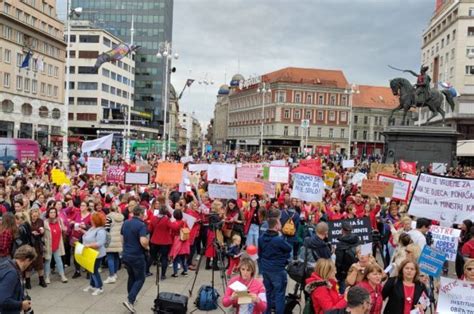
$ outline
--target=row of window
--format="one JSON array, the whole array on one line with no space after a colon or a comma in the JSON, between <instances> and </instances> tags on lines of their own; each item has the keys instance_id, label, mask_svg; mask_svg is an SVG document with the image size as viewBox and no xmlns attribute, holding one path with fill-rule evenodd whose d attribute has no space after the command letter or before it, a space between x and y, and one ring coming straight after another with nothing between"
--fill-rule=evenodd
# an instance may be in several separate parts
<instances>
[{"instance_id":1,"label":"row of window","mask_svg":"<svg viewBox=\"0 0 474 314\"><path fill-rule=\"evenodd\" d=\"M128 86L130 82L130 80L126 77L114 72L104 68L102 70L102 75L105 77L110 78L124 84ZM132 79L131 84L132 87L134 83L134 82ZM127 66L128 68L128 65Z\"/></svg>"},{"instance_id":2,"label":"row of window","mask_svg":"<svg viewBox=\"0 0 474 314\"><path fill-rule=\"evenodd\" d=\"M314 93L306 92L306 98L303 102L303 92L293 92L293 98L292 102L297 103L314 104L313 99ZM338 105L347 106L347 99L348 99L346 95L340 95L340 98L338 102L338 95L330 94L329 97L329 105ZM276 102L287 102L286 98L287 94L286 91L277 91L276 96ZM317 104L323 105L328 94L319 94L317 98Z\"/></svg>"},{"instance_id":3,"label":"row of window","mask_svg":"<svg viewBox=\"0 0 474 314\"><path fill-rule=\"evenodd\" d=\"M458 11L457 9L450 14L444 19L423 38L425 44L431 40L431 39L436 37L442 30L443 32L445 28L450 26L451 22L457 18ZM453 32L452 40L454 41L455 39L455 29ZM446 44L449 44L449 35L448 35ZM472 16L471 13L472 15L471 8L469 11L469 15Z\"/></svg>"},{"instance_id":4,"label":"row of window","mask_svg":"<svg viewBox=\"0 0 474 314\"><path fill-rule=\"evenodd\" d=\"M369 138L369 132L366 130L359 132L358 130L354 130L353 133L353 140L366 140L377 141L381 141L383 140L383 136L382 132L374 132L372 138Z\"/></svg>"},{"instance_id":5,"label":"row of window","mask_svg":"<svg viewBox=\"0 0 474 314\"><path fill-rule=\"evenodd\" d=\"M298 109L294 109L293 112L293 118L297 120L301 119L301 117L303 110ZM332 122L337 120L336 119L336 111L329 111L328 114L328 120ZM343 122L347 122L347 112L343 111L341 112L340 113L340 121ZM323 121L324 119L324 111L317 111L317 120L319 121ZM312 110L308 110L304 111L305 114L304 119L312 119ZM290 119L290 109L285 109L283 115L284 119Z\"/></svg>"},{"instance_id":6,"label":"row of window","mask_svg":"<svg viewBox=\"0 0 474 314\"><path fill-rule=\"evenodd\" d=\"M107 84L102 83L102 91L105 92L109 93L113 95L118 95L116 96L122 97L128 99L128 92L127 92L124 90L122 90L113 86L110 86Z\"/></svg>"},{"instance_id":7,"label":"row of window","mask_svg":"<svg viewBox=\"0 0 474 314\"><path fill-rule=\"evenodd\" d=\"M436 52L437 53L446 46L448 46L450 42L455 40L456 32L456 30L453 30L452 33L447 34L446 37L441 39L439 43L433 44L433 46L425 52L423 52L423 61L424 61L430 56L434 56ZM454 48L450 51L452 51L452 59L454 59ZM469 27L468 29L468 34L469 36L473 36L474 34L473 35L469 35ZM473 32L474 33L474 29Z\"/></svg>"},{"instance_id":8,"label":"row of window","mask_svg":"<svg viewBox=\"0 0 474 314\"><path fill-rule=\"evenodd\" d=\"M291 136L298 137L302 135L310 137L317 137L321 138L323 134L323 128L321 127L313 128L309 127L306 129L304 129L299 126L293 126L292 130L289 126L284 126L282 134L274 134L274 125L267 125L264 129L264 135L276 135ZM259 125L254 127L246 127L230 128L230 135L235 136L255 136L260 135L261 129ZM346 132L344 128L339 129L329 128L327 135L325 134L328 138L345 138Z\"/></svg>"},{"instance_id":9,"label":"row of window","mask_svg":"<svg viewBox=\"0 0 474 314\"><path fill-rule=\"evenodd\" d=\"M21 76L17 75L15 85L17 91L22 91L27 93L38 94L38 82L36 79L24 78ZM56 98L58 98L59 92L58 86L53 85L42 82L40 85L40 95ZM3 72L3 87L7 88L11 88L13 83L10 73Z\"/></svg>"},{"instance_id":10,"label":"row of window","mask_svg":"<svg viewBox=\"0 0 474 314\"><path fill-rule=\"evenodd\" d=\"M363 116L363 118L358 116L359 115L354 115L354 124L357 124L362 123L365 125L369 124L369 116ZM374 116L373 117L374 125L378 125L380 126L384 125L385 121L384 117ZM360 118L362 119L359 119Z\"/></svg>"}]
</instances>

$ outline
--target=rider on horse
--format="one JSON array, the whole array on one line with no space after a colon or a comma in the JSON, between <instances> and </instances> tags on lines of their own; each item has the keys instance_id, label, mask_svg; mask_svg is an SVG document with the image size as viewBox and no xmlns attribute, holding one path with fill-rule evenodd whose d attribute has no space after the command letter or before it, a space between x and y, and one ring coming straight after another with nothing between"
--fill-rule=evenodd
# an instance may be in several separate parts
<instances>
[{"instance_id":1,"label":"rider on horse","mask_svg":"<svg viewBox=\"0 0 474 314\"><path fill-rule=\"evenodd\" d=\"M420 69L420 74L410 70L405 70L402 72L407 72L417 77L417 81L415 85L416 89L415 94L415 100L417 107L421 107L428 100L430 96L430 89L431 77L426 73L429 68L428 66L424 66L422 65Z\"/></svg>"}]
</instances>

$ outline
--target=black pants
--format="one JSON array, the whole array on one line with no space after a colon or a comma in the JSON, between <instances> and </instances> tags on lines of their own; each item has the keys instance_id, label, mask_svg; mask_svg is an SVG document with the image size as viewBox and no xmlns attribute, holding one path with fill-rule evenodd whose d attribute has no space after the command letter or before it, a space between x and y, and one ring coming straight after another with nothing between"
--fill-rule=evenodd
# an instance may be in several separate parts
<instances>
[{"instance_id":1,"label":"black pants","mask_svg":"<svg viewBox=\"0 0 474 314\"><path fill-rule=\"evenodd\" d=\"M161 267L161 276L165 276L166 275L166 271L169 263L169 254L171 247L171 245L159 245L151 244L150 247L150 263L151 265L152 261L157 261L158 257L159 256Z\"/></svg>"}]
</instances>

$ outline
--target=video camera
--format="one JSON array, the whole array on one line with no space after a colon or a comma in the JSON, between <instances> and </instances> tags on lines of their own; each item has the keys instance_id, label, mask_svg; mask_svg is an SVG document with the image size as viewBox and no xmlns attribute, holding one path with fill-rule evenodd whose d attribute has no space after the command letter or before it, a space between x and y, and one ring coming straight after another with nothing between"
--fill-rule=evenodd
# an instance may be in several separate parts
<instances>
[{"instance_id":1,"label":"video camera","mask_svg":"<svg viewBox=\"0 0 474 314\"><path fill-rule=\"evenodd\" d=\"M212 231L221 230L222 230L224 223L224 221L220 219L219 214L215 213L210 213L209 218L209 226Z\"/></svg>"}]
</instances>

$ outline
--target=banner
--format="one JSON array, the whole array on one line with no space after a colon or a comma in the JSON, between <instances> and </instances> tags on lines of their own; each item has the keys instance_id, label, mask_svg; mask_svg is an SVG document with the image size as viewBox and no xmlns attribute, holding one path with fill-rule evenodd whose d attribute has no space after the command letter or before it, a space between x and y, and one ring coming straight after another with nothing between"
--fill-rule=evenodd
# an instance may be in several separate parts
<instances>
[{"instance_id":1,"label":"banner","mask_svg":"<svg viewBox=\"0 0 474 314\"><path fill-rule=\"evenodd\" d=\"M92 175L102 175L103 167L103 158L97 158L89 157L87 161L87 174Z\"/></svg>"},{"instance_id":2,"label":"banner","mask_svg":"<svg viewBox=\"0 0 474 314\"><path fill-rule=\"evenodd\" d=\"M257 169L258 177L263 177L263 170L264 164L262 163L247 163L245 164L241 164L240 167L244 168L248 168Z\"/></svg>"},{"instance_id":3,"label":"banner","mask_svg":"<svg viewBox=\"0 0 474 314\"><path fill-rule=\"evenodd\" d=\"M127 184L148 185L150 180L150 175L148 172L144 173L132 172L127 172L126 171L124 180L125 184Z\"/></svg>"},{"instance_id":4,"label":"banner","mask_svg":"<svg viewBox=\"0 0 474 314\"><path fill-rule=\"evenodd\" d=\"M296 173L304 173L313 175L321 177L323 176L322 168L320 159L305 159L301 160L298 167L292 170ZM302 167L307 167L309 171L306 170L302 171L296 171Z\"/></svg>"},{"instance_id":5,"label":"banner","mask_svg":"<svg viewBox=\"0 0 474 314\"><path fill-rule=\"evenodd\" d=\"M334 244L338 243L337 238L342 235L342 223L347 222L351 225L352 229L351 233L358 236L361 243L359 244L372 242L372 230L369 217L365 217L363 218L348 219L333 221L329 221L328 224L329 229L328 238L330 244Z\"/></svg>"},{"instance_id":6,"label":"banner","mask_svg":"<svg viewBox=\"0 0 474 314\"><path fill-rule=\"evenodd\" d=\"M330 145L322 145L320 146L316 146L316 153L320 155L324 155L328 156L330 155L331 147Z\"/></svg>"},{"instance_id":7,"label":"banner","mask_svg":"<svg viewBox=\"0 0 474 314\"><path fill-rule=\"evenodd\" d=\"M391 197L394 199L400 200L406 202L408 201L411 185L411 181L383 174L378 174L377 176L377 180L379 181L386 182L390 182L394 184L393 196Z\"/></svg>"},{"instance_id":8,"label":"banner","mask_svg":"<svg viewBox=\"0 0 474 314\"><path fill-rule=\"evenodd\" d=\"M213 163L208 166L208 176L207 180L212 181L216 179L222 182L233 183L235 180L235 164L215 163Z\"/></svg>"},{"instance_id":9,"label":"banner","mask_svg":"<svg viewBox=\"0 0 474 314\"><path fill-rule=\"evenodd\" d=\"M191 172L196 172L207 171L208 169L209 164L189 164L188 166L188 170Z\"/></svg>"},{"instance_id":10,"label":"banner","mask_svg":"<svg viewBox=\"0 0 474 314\"><path fill-rule=\"evenodd\" d=\"M416 162L407 162L403 160L400 160L399 163L399 168L401 172L405 172L413 174L416 174Z\"/></svg>"},{"instance_id":11,"label":"banner","mask_svg":"<svg viewBox=\"0 0 474 314\"><path fill-rule=\"evenodd\" d=\"M436 313L474 313L474 303L473 299L474 291L474 285L470 282L454 279L443 277L442 276L440 280L439 295L437 305Z\"/></svg>"},{"instance_id":12,"label":"banner","mask_svg":"<svg viewBox=\"0 0 474 314\"><path fill-rule=\"evenodd\" d=\"M95 140L88 141L84 141L82 144L81 151L84 153L86 153L97 150L111 150L113 137L113 132L112 134L99 138Z\"/></svg>"},{"instance_id":13,"label":"banner","mask_svg":"<svg viewBox=\"0 0 474 314\"><path fill-rule=\"evenodd\" d=\"M343 168L353 168L354 166L354 160L343 160L342 163Z\"/></svg>"},{"instance_id":14,"label":"banner","mask_svg":"<svg viewBox=\"0 0 474 314\"><path fill-rule=\"evenodd\" d=\"M288 183L289 179L289 167L274 166L270 166L269 173L269 177L268 181L278 183Z\"/></svg>"},{"instance_id":15,"label":"banner","mask_svg":"<svg viewBox=\"0 0 474 314\"><path fill-rule=\"evenodd\" d=\"M182 173L185 166L181 163L177 163L163 162L158 164L156 177L154 182L161 184L168 184L173 185L181 183L182 179Z\"/></svg>"},{"instance_id":16,"label":"banner","mask_svg":"<svg viewBox=\"0 0 474 314\"><path fill-rule=\"evenodd\" d=\"M386 182L371 180L364 179L362 182L361 193L362 195L375 196L380 197L391 198L393 194L394 186L394 184L390 182Z\"/></svg>"},{"instance_id":17,"label":"banner","mask_svg":"<svg viewBox=\"0 0 474 314\"><path fill-rule=\"evenodd\" d=\"M463 220L468 219L474 220L474 180L470 179L451 177L444 177L421 173L409 205L409 214L420 217L424 217L435 220L440 221L442 225L451 225L455 223L462 223Z\"/></svg>"},{"instance_id":18,"label":"banner","mask_svg":"<svg viewBox=\"0 0 474 314\"><path fill-rule=\"evenodd\" d=\"M264 193L264 184L260 182L246 182L240 181L238 182L237 183L237 192L240 193L246 193L252 195L263 195Z\"/></svg>"},{"instance_id":19,"label":"banner","mask_svg":"<svg viewBox=\"0 0 474 314\"><path fill-rule=\"evenodd\" d=\"M124 183L125 173L125 167L123 166L110 166L107 168L106 181L109 183Z\"/></svg>"},{"instance_id":20,"label":"banner","mask_svg":"<svg viewBox=\"0 0 474 314\"><path fill-rule=\"evenodd\" d=\"M418 262L420 269L420 271L428 275L436 278L439 277L441 271L444 263L447 257L442 253L434 249L427 245L425 245L423 249L419 258Z\"/></svg>"},{"instance_id":21,"label":"banner","mask_svg":"<svg viewBox=\"0 0 474 314\"><path fill-rule=\"evenodd\" d=\"M237 179L240 181L251 182L256 180L259 175L260 170L256 168L238 167L237 170Z\"/></svg>"},{"instance_id":22,"label":"banner","mask_svg":"<svg viewBox=\"0 0 474 314\"><path fill-rule=\"evenodd\" d=\"M213 184L209 184L208 187L208 193L210 198L213 199L219 198L222 199L237 199L237 194L236 185L229 185Z\"/></svg>"},{"instance_id":23,"label":"banner","mask_svg":"<svg viewBox=\"0 0 474 314\"><path fill-rule=\"evenodd\" d=\"M324 190L324 183L320 177L302 174L293 174L294 182L291 197L294 198L309 202L317 202L322 201L323 194Z\"/></svg>"},{"instance_id":24,"label":"banner","mask_svg":"<svg viewBox=\"0 0 474 314\"><path fill-rule=\"evenodd\" d=\"M432 235L433 243L431 247L437 250L446 254L447 260L455 262L456 258L457 250L459 241L458 240L462 231L458 229L432 225L430 227L430 231Z\"/></svg>"}]
</instances>

